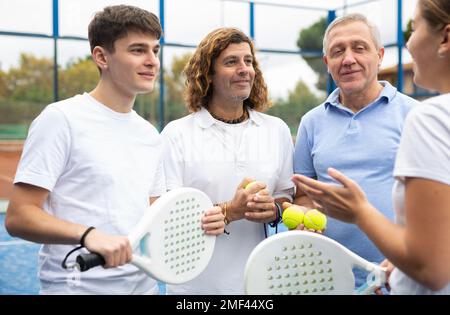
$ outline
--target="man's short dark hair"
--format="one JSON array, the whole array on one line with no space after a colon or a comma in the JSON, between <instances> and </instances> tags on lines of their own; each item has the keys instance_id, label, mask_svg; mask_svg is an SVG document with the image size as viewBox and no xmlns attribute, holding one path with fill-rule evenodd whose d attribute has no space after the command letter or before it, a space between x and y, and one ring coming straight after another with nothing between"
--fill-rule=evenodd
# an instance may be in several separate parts
<instances>
[{"instance_id":1,"label":"man's short dark hair","mask_svg":"<svg viewBox=\"0 0 450 315\"><path fill-rule=\"evenodd\" d=\"M155 36L159 40L162 33L162 29L158 17L154 14L138 7L126 5L107 6L101 11L96 13L88 28L88 34L91 52L93 51L94 47L101 46L110 52L114 52L114 45L115 41L124 37L128 34L129 31L136 31Z\"/></svg>"}]
</instances>

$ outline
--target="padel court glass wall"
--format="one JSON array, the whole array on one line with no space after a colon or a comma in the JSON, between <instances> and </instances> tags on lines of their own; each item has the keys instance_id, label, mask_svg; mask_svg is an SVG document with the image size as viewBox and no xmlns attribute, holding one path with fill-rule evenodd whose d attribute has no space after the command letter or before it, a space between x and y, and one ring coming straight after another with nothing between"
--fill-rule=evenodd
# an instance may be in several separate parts
<instances>
[{"instance_id":1,"label":"padel court glass wall","mask_svg":"<svg viewBox=\"0 0 450 315\"><path fill-rule=\"evenodd\" d=\"M403 0L323 0L309 1L299 0L271 1L221 0L131 0L127 1L97 0L88 2L72 0L1 0L0 5L0 93L0 139L24 138L29 124L45 105L53 101L66 98L94 87L98 77L95 67L89 60L89 45L87 41L87 25L95 13L107 5L124 3L141 7L154 12L159 16L164 29L164 36L161 40L162 50L160 55L163 71L154 93L138 97L135 108L142 115L160 129L169 121L186 114L181 96L183 81L179 74L180 68L202 38L213 29L223 26L233 26L241 29L252 37L258 50L258 58L275 105L286 99L299 81L305 82L311 91L322 98L334 87L330 79L324 90L316 89L315 80L320 74L309 67L304 58L317 58L319 63L322 55L321 50L300 50L297 44L299 32L323 18L328 22L341 15L353 12L365 13L381 30L383 43L388 51L388 65L399 64L394 84L402 92L404 83L403 74L404 45L403 34L407 21L412 14L413 0L407 1L409 6L403 7Z\"/></svg>"}]
</instances>

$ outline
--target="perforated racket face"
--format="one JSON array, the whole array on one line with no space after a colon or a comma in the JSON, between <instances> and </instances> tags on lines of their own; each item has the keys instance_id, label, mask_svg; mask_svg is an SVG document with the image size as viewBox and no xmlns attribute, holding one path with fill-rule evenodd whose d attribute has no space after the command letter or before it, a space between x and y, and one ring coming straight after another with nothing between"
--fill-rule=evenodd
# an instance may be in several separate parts
<instances>
[{"instance_id":1,"label":"perforated racket face","mask_svg":"<svg viewBox=\"0 0 450 315\"><path fill-rule=\"evenodd\" d=\"M198 276L206 267L212 256L215 242L215 236L210 236L206 235L201 227L201 219L205 210L211 208L212 204L209 198L202 192L198 190L190 188L180 188L180 189L169 192L173 197L163 200L165 209L152 225L150 236L141 241L141 250L152 259L152 274L162 281L169 283L181 283L186 282Z\"/></svg>"},{"instance_id":2,"label":"perforated racket face","mask_svg":"<svg viewBox=\"0 0 450 315\"><path fill-rule=\"evenodd\" d=\"M354 278L350 263L332 244L324 243L317 239L312 232L290 231L273 236L260 243L251 254L247 263L245 274L245 285L247 294L294 295L341 294L352 294L354 287Z\"/></svg>"}]
</instances>

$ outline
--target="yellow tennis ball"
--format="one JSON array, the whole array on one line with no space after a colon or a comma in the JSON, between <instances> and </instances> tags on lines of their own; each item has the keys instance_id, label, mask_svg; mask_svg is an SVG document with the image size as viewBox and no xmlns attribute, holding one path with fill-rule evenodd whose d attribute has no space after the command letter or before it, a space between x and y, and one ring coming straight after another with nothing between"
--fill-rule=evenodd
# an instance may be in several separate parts
<instances>
[{"instance_id":1,"label":"yellow tennis ball","mask_svg":"<svg viewBox=\"0 0 450 315\"><path fill-rule=\"evenodd\" d=\"M246 185L244 188L244 189L248 189L249 188L255 184L257 183L257 181L253 181L247 184Z\"/></svg>"},{"instance_id":2,"label":"yellow tennis ball","mask_svg":"<svg viewBox=\"0 0 450 315\"><path fill-rule=\"evenodd\" d=\"M312 209L312 210L307 211L305 215L304 214L303 224L304 224L306 228L316 230L322 230L326 228L327 220L326 216L322 213L316 209Z\"/></svg>"},{"instance_id":3,"label":"yellow tennis ball","mask_svg":"<svg viewBox=\"0 0 450 315\"><path fill-rule=\"evenodd\" d=\"M295 205L293 205L283 210L282 220L284 224L284 225L290 229L294 229L299 225L303 223L304 217L304 213L300 207Z\"/></svg>"}]
</instances>

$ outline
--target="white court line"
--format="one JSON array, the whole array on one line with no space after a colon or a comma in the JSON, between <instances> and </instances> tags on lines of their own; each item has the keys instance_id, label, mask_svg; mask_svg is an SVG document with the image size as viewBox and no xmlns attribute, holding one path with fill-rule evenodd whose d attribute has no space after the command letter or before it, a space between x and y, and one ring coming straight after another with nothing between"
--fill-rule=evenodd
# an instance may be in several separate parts
<instances>
[{"instance_id":1,"label":"white court line","mask_svg":"<svg viewBox=\"0 0 450 315\"><path fill-rule=\"evenodd\" d=\"M8 200L4 200L0 199L0 214L3 213L5 213L7 209L9 202Z\"/></svg>"},{"instance_id":2,"label":"white court line","mask_svg":"<svg viewBox=\"0 0 450 315\"><path fill-rule=\"evenodd\" d=\"M23 240L13 240L11 241L4 241L0 242L0 246L5 246L22 245L34 245L34 244L38 245L35 243Z\"/></svg>"}]
</instances>

